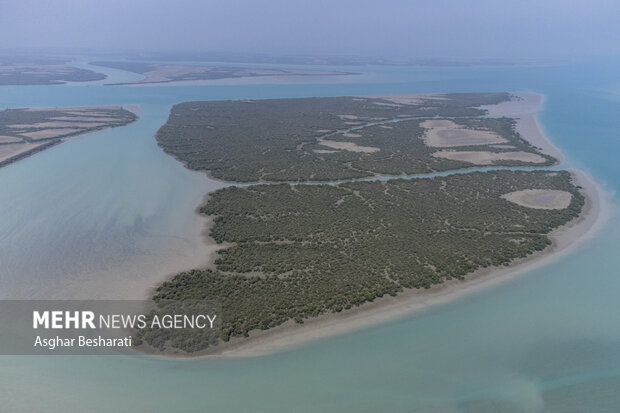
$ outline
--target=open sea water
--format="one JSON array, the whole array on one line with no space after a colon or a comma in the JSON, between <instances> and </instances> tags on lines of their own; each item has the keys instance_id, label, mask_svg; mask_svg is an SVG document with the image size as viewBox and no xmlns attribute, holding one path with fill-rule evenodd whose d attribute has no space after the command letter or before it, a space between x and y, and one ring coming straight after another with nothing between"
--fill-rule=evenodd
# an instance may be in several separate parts
<instances>
[{"instance_id":1,"label":"open sea water","mask_svg":"<svg viewBox=\"0 0 620 413\"><path fill-rule=\"evenodd\" d=\"M95 412L123 411L140 412L188 411L204 412L617 412L620 408L620 227L615 212L604 228L566 256L515 279L387 323L308 343L276 354L251 358L170 360L141 356L29 356L0 356L0 411ZM342 83L222 85L210 86L113 87L100 85L0 87L0 108L93 105L140 105L140 120L129 126L92 133L0 169L0 298L118 298L118 285L136 286L201 263L201 219L194 212L204 194L223 185L190 170L161 151L153 137L174 103L193 100L443 92L511 91L532 90L546 95L545 108L540 117L542 128L567 158L564 166L585 169L608 191L614 211L618 209L617 191L620 186L620 61L594 61L556 66L534 67L340 67L328 69L363 72L362 77ZM124 77L113 71L115 82Z\"/></svg>"}]
</instances>

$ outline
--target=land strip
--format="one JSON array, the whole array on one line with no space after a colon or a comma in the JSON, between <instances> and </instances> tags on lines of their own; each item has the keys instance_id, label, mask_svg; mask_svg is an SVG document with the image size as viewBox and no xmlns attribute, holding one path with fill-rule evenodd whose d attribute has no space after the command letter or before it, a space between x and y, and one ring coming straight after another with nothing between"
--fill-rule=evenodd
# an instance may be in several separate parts
<instances>
[{"instance_id":1,"label":"land strip","mask_svg":"<svg viewBox=\"0 0 620 413\"><path fill-rule=\"evenodd\" d=\"M69 82L81 82L101 80L106 78L105 74L98 73L90 70L77 68L70 65L68 61L60 59L43 58L39 59L12 57L0 57L0 85L52 85L63 84Z\"/></svg>"},{"instance_id":2,"label":"land strip","mask_svg":"<svg viewBox=\"0 0 620 413\"><path fill-rule=\"evenodd\" d=\"M98 107L49 108L7 109L0 112L0 167L7 165L63 142L70 138L90 132L107 128L123 126L136 120L137 116L132 112L117 106L102 106Z\"/></svg>"},{"instance_id":3,"label":"land strip","mask_svg":"<svg viewBox=\"0 0 620 413\"><path fill-rule=\"evenodd\" d=\"M353 73L313 70L300 70L266 69L235 67L228 67L197 65L167 64L114 61L110 62L98 61L90 64L128 71L144 75L142 80L136 82L109 84L114 86L125 85L132 85L165 84L169 83L209 81L224 79L257 78L275 78L315 76L321 77L349 75Z\"/></svg>"}]
</instances>

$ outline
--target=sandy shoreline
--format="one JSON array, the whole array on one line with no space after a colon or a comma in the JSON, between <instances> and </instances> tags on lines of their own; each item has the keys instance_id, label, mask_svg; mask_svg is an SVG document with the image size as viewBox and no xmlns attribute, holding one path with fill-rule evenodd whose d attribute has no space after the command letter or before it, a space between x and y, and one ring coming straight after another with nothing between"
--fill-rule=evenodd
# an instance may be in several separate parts
<instances>
[{"instance_id":1,"label":"sandy shoreline","mask_svg":"<svg viewBox=\"0 0 620 413\"><path fill-rule=\"evenodd\" d=\"M515 130L526 140L532 145L541 149L541 151L558 159L559 163L564 162L564 157L560 150L549 140L547 135L542 128L538 120L538 113L544 109L544 95L532 92L516 92L510 94L520 99L489 106L480 106L488 111L488 115L493 117L508 116L517 119Z\"/></svg>"},{"instance_id":2,"label":"sandy shoreline","mask_svg":"<svg viewBox=\"0 0 620 413\"><path fill-rule=\"evenodd\" d=\"M542 251L514 261L510 266L481 269L467 276L464 281L450 280L426 290L406 290L394 297L387 296L353 309L334 314L327 314L311 319L305 320L303 324L298 324L291 320L280 326L264 331L252 331L249 338L233 338L230 342L220 345L214 352L200 357L247 357L263 355L292 348L317 339L349 332L395 319L429 307L450 301L457 298L509 280L517 276L548 264L569 252L599 229L610 214L609 208L605 193L589 175L581 171L571 170L575 183L580 186L587 201L579 217L548 234L553 244ZM517 118L516 130L525 139L545 153L556 157L560 164L564 159L559 149L546 139L539 127L536 114L541 110L544 100L542 95L529 92L513 93L519 100L484 108L489 110L489 116L508 116ZM213 263L217 248L205 230L205 242L211 249L210 268Z\"/></svg>"}]
</instances>

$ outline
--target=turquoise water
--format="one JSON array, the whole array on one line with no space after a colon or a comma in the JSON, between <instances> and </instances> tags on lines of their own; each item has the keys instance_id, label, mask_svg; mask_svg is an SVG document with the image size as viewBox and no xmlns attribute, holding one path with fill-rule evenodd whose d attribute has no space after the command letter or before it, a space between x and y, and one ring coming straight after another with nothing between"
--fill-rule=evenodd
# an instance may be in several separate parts
<instances>
[{"instance_id":1,"label":"turquoise water","mask_svg":"<svg viewBox=\"0 0 620 413\"><path fill-rule=\"evenodd\" d=\"M0 357L0 393L4 411L134 411L324 412L328 411L461 412L614 412L620 405L620 226L614 216L603 230L562 259L513 280L397 320L350 333L313 342L273 355L239 359L166 360L143 357ZM127 88L95 86L65 87L21 87L0 89L0 107L112 104L141 104L141 121L124 128L100 132L57 147L0 170L0 277L3 297L61 295L78 279L87 295L91 278L131 280L135 275L129 269L151 270L177 252L182 253L196 239L196 216L191 214L203 193L218 186L201 175L190 172L158 150L152 136L174 102L195 99L222 99L460 91L532 90L547 94L546 108L541 117L543 128L567 157L567 165L586 169L613 194L618 188L620 179L620 88L617 62L597 62L560 67L462 68L365 68L364 82L339 85L267 85Z\"/></svg>"}]
</instances>

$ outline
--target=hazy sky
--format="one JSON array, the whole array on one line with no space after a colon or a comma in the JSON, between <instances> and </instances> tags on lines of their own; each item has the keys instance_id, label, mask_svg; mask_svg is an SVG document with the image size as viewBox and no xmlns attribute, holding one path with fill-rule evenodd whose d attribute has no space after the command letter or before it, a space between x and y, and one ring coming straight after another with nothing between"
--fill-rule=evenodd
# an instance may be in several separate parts
<instances>
[{"instance_id":1,"label":"hazy sky","mask_svg":"<svg viewBox=\"0 0 620 413\"><path fill-rule=\"evenodd\" d=\"M620 1L616 0L343 0L51 0L0 0L0 49L15 48L90 48L158 50L251 52L275 54L305 54L422 57L478 56L491 57L568 57L588 55L620 54Z\"/></svg>"}]
</instances>

